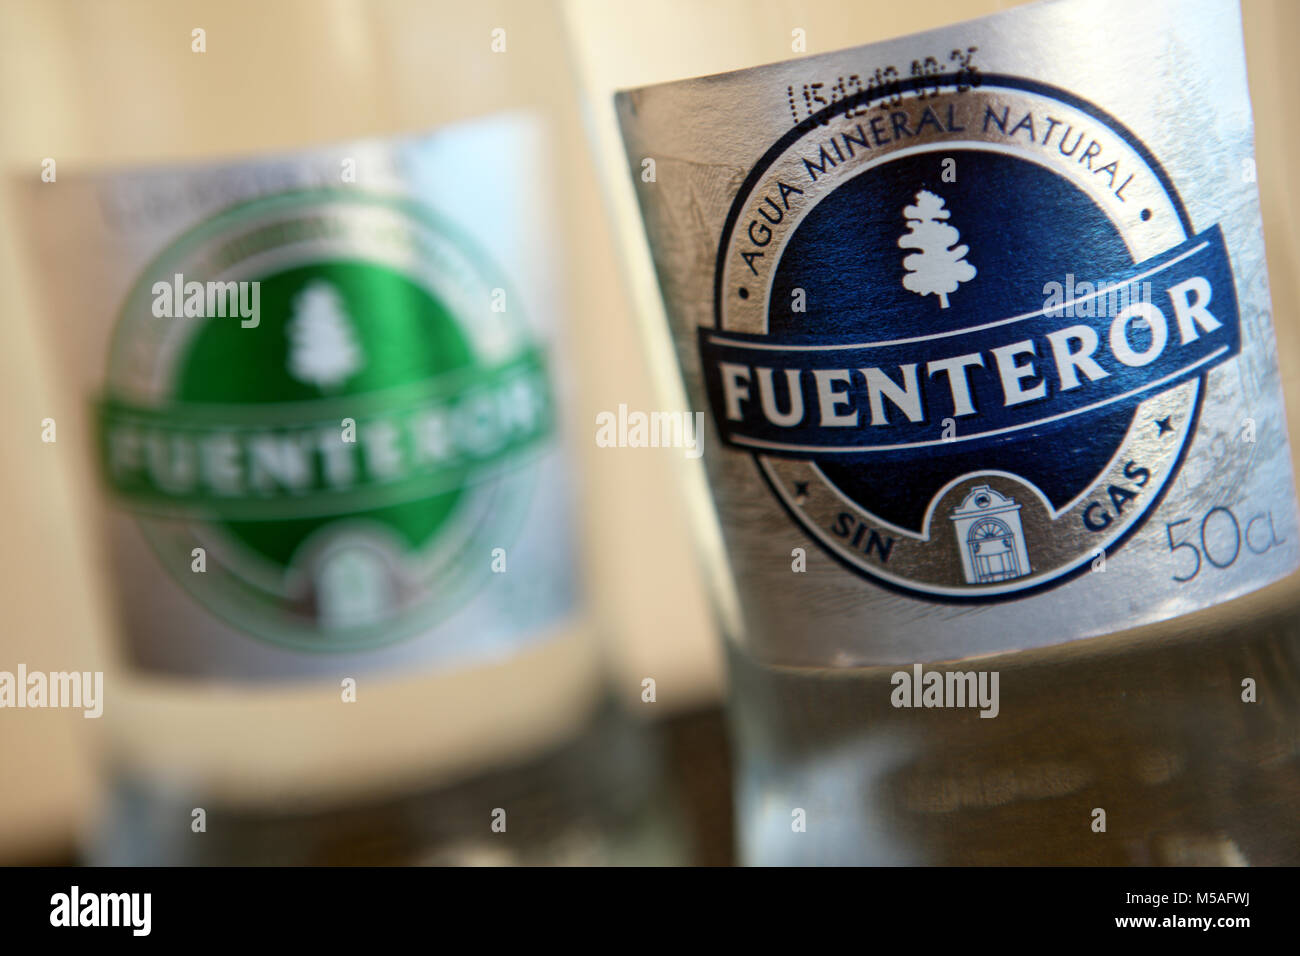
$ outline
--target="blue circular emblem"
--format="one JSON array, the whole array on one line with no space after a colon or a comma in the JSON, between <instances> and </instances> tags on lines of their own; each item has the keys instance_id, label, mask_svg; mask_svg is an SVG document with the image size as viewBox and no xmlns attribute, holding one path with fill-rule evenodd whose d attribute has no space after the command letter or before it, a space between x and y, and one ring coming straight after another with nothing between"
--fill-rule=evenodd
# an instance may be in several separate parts
<instances>
[{"instance_id":1,"label":"blue circular emblem","mask_svg":"<svg viewBox=\"0 0 1300 956\"><path fill-rule=\"evenodd\" d=\"M753 168L736 196L723 233L715 278L715 322L698 333L702 370L719 435L728 446L752 454L767 484L796 521L838 561L882 585L937 601L1002 600L1058 584L1100 560L1140 526L1175 477L1194 431L1208 369L1239 352L1240 332L1231 268L1219 228L1195 231L1174 187L1152 154L1118 121L1071 94L1020 78L988 75L973 89L873 102L844 100L792 129Z\"/></svg>"}]
</instances>

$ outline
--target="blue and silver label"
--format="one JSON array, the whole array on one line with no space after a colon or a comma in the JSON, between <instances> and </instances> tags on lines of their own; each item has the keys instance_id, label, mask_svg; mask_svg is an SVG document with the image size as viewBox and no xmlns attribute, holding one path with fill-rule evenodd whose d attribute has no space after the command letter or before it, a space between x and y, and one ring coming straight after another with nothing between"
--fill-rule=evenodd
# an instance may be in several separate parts
<instances>
[{"instance_id":1,"label":"blue and silver label","mask_svg":"<svg viewBox=\"0 0 1300 956\"><path fill-rule=\"evenodd\" d=\"M709 414L702 459L718 522L699 522L705 553L731 570L716 590L725 628L760 661L842 667L952 659L1036 647L1138 627L1216 605L1286 576L1300 564L1300 535L1262 239L1239 11L1234 0L1054 0L896 40L620 93L615 105L686 395ZM1097 42L1096 23L1125 22L1124 43Z\"/></svg>"},{"instance_id":2,"label":"blue and silver label","mask_svg":"<svg viewBox=\"0 0 1300 956\"><path fill-rule=\"evenodd\" d=\"M1017 77L983 75L977 87L907 100L890 110L862 110L863 99L848 98L790 131L754 166L731 207L719 249L714 325L698 332L702 375L719 436L730 447L750 453L781 503L825 549L853 570L890 586L950 600L1013 594L1061 580L1134 532L1177 472L1196 422L1210 369L1239 353L1241 333L1230 257L1218 225L1193 223L1166 171L1134 135L1099 109L1063 91Z\"/></svg>"}]
</instances>

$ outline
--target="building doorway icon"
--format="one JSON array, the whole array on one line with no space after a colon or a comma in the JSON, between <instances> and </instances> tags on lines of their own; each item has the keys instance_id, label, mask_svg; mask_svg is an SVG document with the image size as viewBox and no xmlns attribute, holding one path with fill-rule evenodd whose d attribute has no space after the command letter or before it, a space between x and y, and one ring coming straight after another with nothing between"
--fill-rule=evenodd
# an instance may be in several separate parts
<instances>
[{"instance_id":1,"label":"building doorway icon","mask_svg":"<svg viewBox=\"0 0 1300 956\"><path fill-rule=\"evenodd\" d=\"M1012 530L1007 524L995 518L986 518L973 525L968 533L967 545L975 569L977 582L981 583L1004 580L1020 576Z\"/></svg>"},{"instance_id":2,"label":"building doorway icon","mask_svg":"<svg viewBox=\"0 0 1300 956\"><path fill-rule=\"evenodd\" d=\"M1013 499L1003 495L985 484L971 489L961 505L949 515L954 524L966 580L970 584L985 584L1014 579L1030 573L1031 569L1019 513L1021 506Z\"/></svg>"}]
</instances>

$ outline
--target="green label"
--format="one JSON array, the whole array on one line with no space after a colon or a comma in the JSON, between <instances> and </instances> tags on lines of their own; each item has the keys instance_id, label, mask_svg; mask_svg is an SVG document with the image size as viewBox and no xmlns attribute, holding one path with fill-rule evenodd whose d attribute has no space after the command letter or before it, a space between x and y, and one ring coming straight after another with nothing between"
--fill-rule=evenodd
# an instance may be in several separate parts
<instances>
[{"instance_id":1,"label":"green label","mask_svg":"<svg viewBox=\"0 0 1300 956\"><path fill-rule=\"evenodd\" d=\"M103 477L120 505L130 510L164 566L206 609L258 639L293 648L338 651L390 644L429 628L464 604L489 576L492 549L509 545L531 494L532 463L554 438L554 410L544 357L490 259L417 204L348 191L313 191L276 196L236 207L182 236L143 272L121 311L112 346L106 391L97 408ZM257 313L240 316L238 288Z\"/></svg>"}]
</instances>

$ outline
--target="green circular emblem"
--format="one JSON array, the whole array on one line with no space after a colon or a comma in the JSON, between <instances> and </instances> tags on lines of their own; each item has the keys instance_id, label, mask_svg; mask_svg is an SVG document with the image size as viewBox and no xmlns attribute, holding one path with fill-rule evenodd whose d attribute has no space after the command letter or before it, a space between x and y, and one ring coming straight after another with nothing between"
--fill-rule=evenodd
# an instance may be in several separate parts
<instances>
[{"instance_id":1,"label":"green circular emblem","mask_svg":"<svg viewBox=\"0 0 1300 956\"><path fill-rule=\"evenodd\" d=\"M492 548L508 546L532 492L533 470L521 466L543 449L553 432L553 405L543 357L504 282L485 258L424 208L405 201L355 192L327 190L285 194L235 207L181 237L145 270L123 304L112 342L105 394L99 410L102 463L107 481L177 581L209 610L258 639L298 649L337 651L386 645L428 629L461 607L491 574Z\"/></svg>"}]
</instances>

